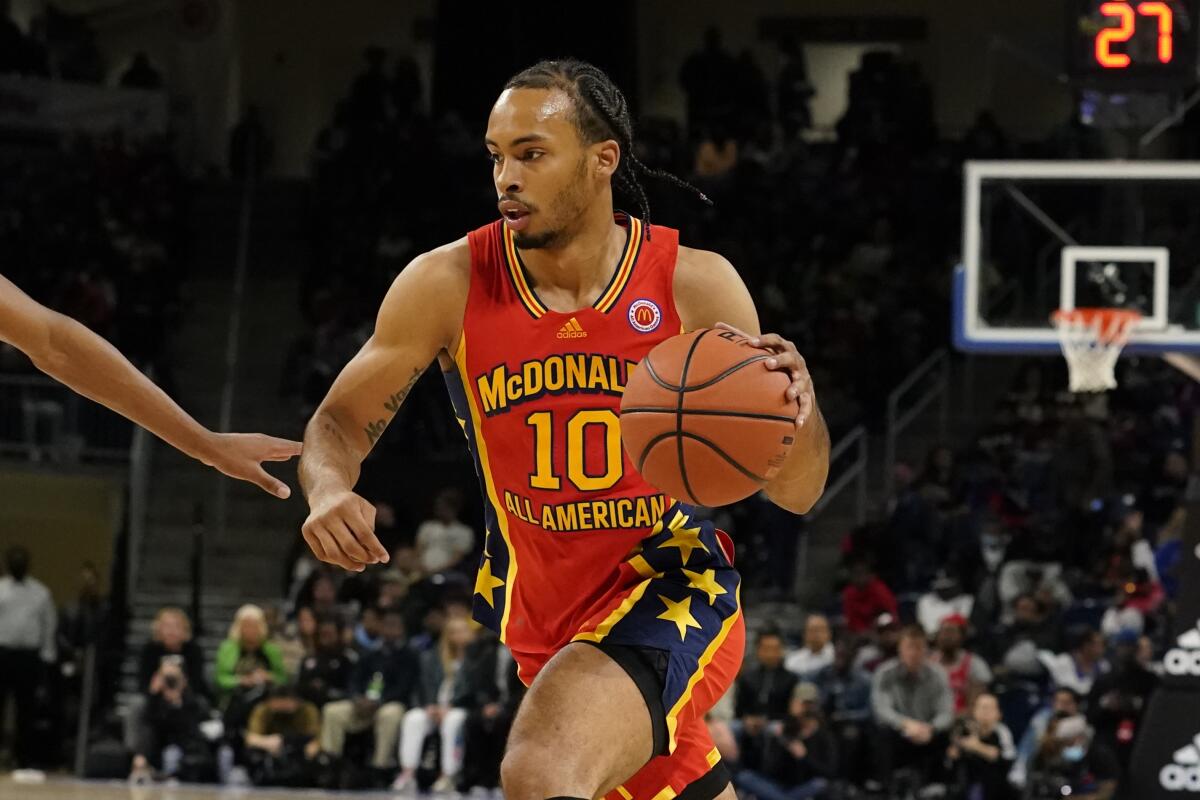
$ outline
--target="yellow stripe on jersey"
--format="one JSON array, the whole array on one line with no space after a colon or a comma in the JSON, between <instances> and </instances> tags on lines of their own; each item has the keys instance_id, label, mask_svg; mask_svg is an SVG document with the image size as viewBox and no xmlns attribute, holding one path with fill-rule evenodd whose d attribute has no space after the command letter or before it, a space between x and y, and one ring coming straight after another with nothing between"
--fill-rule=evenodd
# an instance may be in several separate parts
<instances>
[{"instance_id":1,"label":"yellow stripe on jersey","mask_svg":"<svg viewBox=\"0 0 1200 800\"><path fill-rule=\"evenodd\" d=\"M594 304L596 309L603 313L609 311L614 305L628 283L642 243L643 223L632 215L629 219L630 224L629 241L621 263L610 286Z\"/></svg>"},{"instance_id":2,"label":"yellow stripe on jersey","mask_svg":"<svg viewBox=\"0 0 1200 800\"><path fill-rule=\"evenodd\" d=\"M639 583L625 598L616 609L592 631L580 633L573 637L571 641L580 641L599 642L603 640L617 623L626 616L633 607L642 597L648 588L651 579L646 579Z\"/></svg>"},{"instance_id":3,"label":"yellow stripe on jersey","mask_svg":"<svg viewBox=\"0 0 1200 800\"><path fill-rule=\"evenodd\" d=\"M612 308L628 283L642 245L644 226L640 219L629 217L630 230L628 240L620 263L609 285L593 305L598 311L607 312ZM514 235L508 225L502 225L502 234L506 265L517 294L526 310L535 318L539 318L547 313L547 309L529 284L517 253ZM582 330L577 320L571 319L577 330Z\"/></svg>"},{"instance_id":4,"label":"yellow stripe on jersey","mask_svg":"<svg viewBox=\"0 0 1200 800\"><path fill-rule=\"evenodd\" d=\"M518 567L515 550L509 533L507 512L499 500L493 480L488 451L482 429L482 424L470 379L466 356L467 338L463 330L454 359L463 383L474 432L478 456L488 497L496 513L498 527L508 552L508 566L504 585L505 604L500 626L500 640L506 642L506 632L512 605L511 598Z\"/></svg>"},{"instance_id":5,"label":"yellow stripe on jersey","mask_svg":"<svg viewBox=\"0 0 1200 800\"><path fill-rule=\"evenodd\" d=\"M528 284L517 253L513 233L507 225L501 225L507 267L517 293L527 311L536 318L543 316L547 310Z\"/></svg>"},{"instance_id":6,"label":"yellow stripe on jersey","mask_svg":"<svg viewBox=\"0 0 1200 800\"><path fill-rule=\"evenodd\" d=\"M669 738L668 752L673 753L677 747L676 732L678 721L678 715L690 700L694 686L701 680L707 667L727 638L741 614L740 593L740 581L736 593L737 608L723 623L721 629L698 659L698 665L696 671L692 674L684 691L673 707L667 712L667 722Z\"/></svg>"}]
</instances>

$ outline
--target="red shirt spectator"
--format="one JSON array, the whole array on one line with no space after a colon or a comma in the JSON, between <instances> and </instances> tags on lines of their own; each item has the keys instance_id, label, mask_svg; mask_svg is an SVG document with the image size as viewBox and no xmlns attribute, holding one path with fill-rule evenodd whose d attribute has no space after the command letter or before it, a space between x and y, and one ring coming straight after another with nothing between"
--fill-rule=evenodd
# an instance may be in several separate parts
<instances>
[{"instance_id":1,"label":"red shirt spectator","mask_svg":"<svg viewBox=\"0 0 1200 800\"><path fill-rule=\"evenodd\" d=\"M843 589L842 596L843 613L849 632L857 634L869 630L880 613L889 613L894 618L898 617L897 603L893 594L884 582L878 578L867 564L857 563L851 568L850 583Z\"/></svg>"}]
</instances>

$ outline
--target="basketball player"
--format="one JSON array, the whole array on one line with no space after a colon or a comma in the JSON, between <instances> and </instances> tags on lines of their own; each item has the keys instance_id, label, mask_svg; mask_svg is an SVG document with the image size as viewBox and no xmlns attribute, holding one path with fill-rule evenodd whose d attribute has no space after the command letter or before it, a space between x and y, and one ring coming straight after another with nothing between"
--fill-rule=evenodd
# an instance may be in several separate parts
<instances>
[{"instance_id":1,"label":"basketball player","mask_svg":"<svg viewBox=\"0 0 1200 800\"><path fill-rule=\"evenodd\" d=\"M610 797L614 800L703 800L733 796L727 771L705 728L704 714L730 687L743 657L744 630L730 538L645 482L622 453L616 414L629 369L656 344L680 332L729 322L775 353L766 365L791 375L787 395L799 401L795 449L765 493L776 503L797 513L807 511L821 494L827 473L829 441L805 364L790 341L759 332L755 307L736 270L720 255L679 246L676 230L650 225L639 174L677 179L644 167L634 156L631 120L624 96L604 73L589 64L566 60L539 63L512 78L490 112L486 140L501 219L417 258L401 273L383 301L373 336L340 375L307 427L299 474L311 508L302 533L318 558L354 571L388 557L372 533L373 508L353 492L363 460L426 365L437 357L476 464L485 498L486 540L473 598L476 619L500 632L530 689L514 723L502 769L503 791L509 800ZM640 202L641 218L613 212L613 183Z\"/></svg>"},{"instance_id":2,"label":"basketball player","mask_svg":"<svg viewBox=\"0 0 1200 800\"><path fill-rule=\"evenodd\" d=\"M265 461L286 461L300 453L300 443L257 434L218 434L204 428L109 344L77 321L41 306L0 275L0 339L23 351L39 369L80 393L144 427L184 453L232 477L254 483L267 492L286 500L291 494L287 485L268 474L260 464Z\"/></svg>"}]
</instances>

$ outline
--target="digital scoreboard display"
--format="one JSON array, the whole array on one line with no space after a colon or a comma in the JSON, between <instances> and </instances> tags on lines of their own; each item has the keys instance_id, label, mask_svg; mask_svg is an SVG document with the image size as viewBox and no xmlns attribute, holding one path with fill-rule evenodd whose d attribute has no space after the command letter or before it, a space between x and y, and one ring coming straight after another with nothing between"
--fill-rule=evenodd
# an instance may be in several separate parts
<instances>
[{"instance_id":1,"label":"digital scoreboard display","mask_svg":"<svg viewBox=\"0 0 1200 800\"><path fill-rule=\"evenodd\" d=\"M1085 82L1150 89L1165 88L1187 82L1195 78L1197 59L1197 12L1200 0L1074 0L1072 16L1069 22L1070 46L1068 70L1072 78Z\"/></svg>"}]
</instances>

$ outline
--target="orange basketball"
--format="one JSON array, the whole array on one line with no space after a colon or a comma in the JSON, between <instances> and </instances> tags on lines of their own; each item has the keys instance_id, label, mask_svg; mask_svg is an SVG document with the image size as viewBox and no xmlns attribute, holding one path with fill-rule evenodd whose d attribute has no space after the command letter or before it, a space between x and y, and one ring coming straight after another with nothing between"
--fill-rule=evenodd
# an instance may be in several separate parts
<instances>
[{"instance_id":1,"label":"orange basketball","mask_svg":"<svg viewBox=\"0 0 1200 800\"><path fill-rule=\"evenodd\" d=\"M704 329L676 336L659 344L639 364L628 381L621 403L621 430L624 446L634 465L650 483L672 497L691 504L718 506L749 497L777 474L794 442L798 403L785 397L790 380L786 372L768 369L764 363L773 353L750 345L745 338L726 330Z\"/></svg>"}]
</instances>

